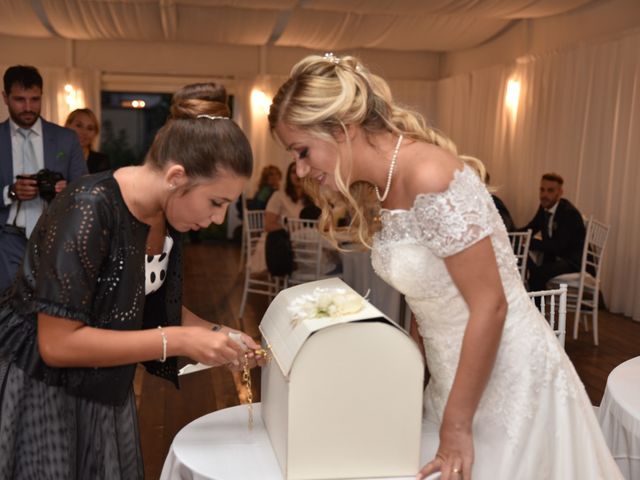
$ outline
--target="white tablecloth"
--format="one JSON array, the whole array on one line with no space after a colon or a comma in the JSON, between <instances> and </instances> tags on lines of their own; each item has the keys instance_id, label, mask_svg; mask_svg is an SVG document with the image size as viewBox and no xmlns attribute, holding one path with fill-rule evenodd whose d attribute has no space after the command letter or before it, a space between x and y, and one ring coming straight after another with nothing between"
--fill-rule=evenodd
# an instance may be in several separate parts
<instances>
[{"instance_id":1,"label":"white tablecloth","mask_svg":"<svg viewBox=\"0 0 640 480\"><path fill-rule=\"evenodd\" d=\"M340 252L343 269L342 279L358 293L363 296L369 291L368 301L376 307L390 318L408 330L410 318L410 312L408 308L404 308L403 299L400 293L389 285L376 274L371 264L371 252L367 250L363 252Z\"/></svg>"},{"instance_id":2,"label":"white tablecloth","mask_svg":"<svg viewBox=\"0 0 640 480\"><path fill-rule=\"evenodd\" d=\"M640 357L636 357L623 363L615 368L608 377L605 392L598 413L600 423L607 443L626 480L640 480Z\"/></svg>"},{"instance_id":3,"label":"white tablecloth","mask_svg":"<svg viewBox=\"0 0 640 480\"><path fill-rule=\"evenodd\" d=\"M260 403L254 405L255 422L253 430L249 431L247 423L248 417L247 406L243 405L225 409L203 416L184 427L175 437L165 462L160 480L282 480L282 474L260 415ZM421 465L433 458L438 442L437 425L424 423L423 430ZM394 477L399 480L411 480L415 477Z\"/></svg>"}]
</instances>

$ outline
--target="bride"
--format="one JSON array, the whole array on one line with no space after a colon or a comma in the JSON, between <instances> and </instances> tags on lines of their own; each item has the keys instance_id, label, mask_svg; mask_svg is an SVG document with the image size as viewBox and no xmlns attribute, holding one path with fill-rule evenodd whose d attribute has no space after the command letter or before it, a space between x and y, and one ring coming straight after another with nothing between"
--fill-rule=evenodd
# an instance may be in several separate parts
<instances>
[{"instance_id":1,"label":"bride","mask_svg":"<svg viewBox=\"0 0 640 480\"><path fill-rule=\"evenodd\" d=\"M440 470L444 479L617 479L621 477L604 441L585 390L569 360L549 326L529 298L521 282L506 231L489 193L473 170L462 163L451 140L425 126L422 117L393 103L388 85L353 57L328 56L309 56L298 63L274 99L269 116L270 128L295 159L299 176L304 177L316 203L323 208L321 229L333 233L332 207L326 201L325 189L337 190L351 213L353 238L372 247L372 262L378 274L405 295L415 317L431 375L425 394L425 415L439 424L439 444L434 458L417 474L418 479Z\"/></svg>"}]
</instances>

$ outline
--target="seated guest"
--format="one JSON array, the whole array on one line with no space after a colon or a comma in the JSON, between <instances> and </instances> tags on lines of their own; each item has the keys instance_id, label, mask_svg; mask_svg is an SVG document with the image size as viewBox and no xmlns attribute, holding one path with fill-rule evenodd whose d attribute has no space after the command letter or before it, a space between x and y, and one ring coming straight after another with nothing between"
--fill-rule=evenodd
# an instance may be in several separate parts
<instances>
[{"instance_id":1,"label":"seated guest","mask_svg":"<svg viewBox=\"0 0 640 480\"><path fill-rule=\"evenodd\" d=\"M268 232L280 229L284 227L284 217L298 218L303 208L311 202L304 192L302 181L298 176L295 169L295 161L288 166L284 192L280 190L273 193L267 203L265 210L265 231Z\"/></svg>"},{"instance_id":2,"label":"seated guest","mask_svg":"<svg viewBox=\"0 0 640 480\"><path fill-rule=\"evenodd\" d=\"M68 116L65 123L65 127L73 130L77 133L79 141L83 151L83 155L87 165L89 173L95 173L107 170L111 168L109 159L107 155L93 150L91 147L99 132L99 123L96 116L93 111L87 108L73 110Z\"/></svg>"},{"instance_id":3,"label":"seated guest","mask_svg":"<svg viewBox=\"0 0 640 480\"><path fill-rule=\"evenodd\" d=\"M264 219L264 232L259 241L250 260L251 268L252 272L261 272L267 270L267 265L265 253L266 240L267 234L285 228L284 218L299 218L305 206L312 204L308 196L304 193L302 181L298 176L295 169L296 165L293 161L287 168L287 172L284 191L280 190L273 192L265 208Z\"/></svg>"},{"instance_id":4,"label":"seated guest","mask_svg":"<svg viewBox=\"0 0 640 480\"><path fill-rule=\"evenodd\" d=\"M488 189L491 194L494 204L500 215L507 231L515 231L515 225L509 212L505 204L498 196L494 194L495 188L489 186L490 184L490 176L485 167L483 162L475 157L464 155L458 156L468 165L474 169Z\"/></svg>"},{"instance_id":5,"label":"seated guest","mask_svg":"<svg viewBox=\"0 0 640 480\"><path fill-rule=\"evenodd\" d=\"M547 173L542 176L539 195L540 201L539 209L534 217L522 230L532 229L532 238L529 251L541 253L542 259L538 262L530 261L528 267L529 275L528 284L531 291L543 290L550 279L558 275L580 271L581 261L585 237L585 227L581 213L567 200L562 198L563 190L563 178L555 173Z\"/></svg>"},{"instance_id":6,"label":"seated guest","mask_svg":"<svg viewBox=\"0 0 640 480\"><path fill-rule=\"evenodd\" d=\"M251 210L264 210L270 198L273 193L279 190L282 178L282 174L279 168L274 165L268 165L263 168L257 191L254 197L247 201L247 207Z\"/></svg>"}]
</instances>

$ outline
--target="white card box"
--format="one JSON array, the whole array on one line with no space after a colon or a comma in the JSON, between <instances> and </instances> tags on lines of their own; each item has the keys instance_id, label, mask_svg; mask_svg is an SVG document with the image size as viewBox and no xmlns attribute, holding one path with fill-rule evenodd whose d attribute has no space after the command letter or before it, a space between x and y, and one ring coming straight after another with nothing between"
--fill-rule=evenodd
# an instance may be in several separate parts
<instances>
[{"instance_id":1,"label":"white card box","mask_svg":"<svg viewBox=\"0 0 640 480\"><path fill-rule=\"evenodd\" d=\"M342 317L328 317L305 320L294 328L288 308L293 300L304 294L311 294L317 288L341 288L353 291L340 279L333 278L300 285L281 291L271 303L260 324L263 340L271 346L272 360L262 369L261 412L274 451L286 480L390 477L415 475L419 469L422 412L424 361L416 344L403 330L368 302L358 313Z\"/></svg>"}]
</instances>

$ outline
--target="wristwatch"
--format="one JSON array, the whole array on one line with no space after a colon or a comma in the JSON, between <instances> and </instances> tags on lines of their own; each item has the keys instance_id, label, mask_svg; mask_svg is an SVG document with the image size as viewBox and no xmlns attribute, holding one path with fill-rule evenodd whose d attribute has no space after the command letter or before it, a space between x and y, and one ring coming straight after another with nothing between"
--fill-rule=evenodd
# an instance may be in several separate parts
<instances>
[{"instance_id":1,"label":"wristwatch","mask_svg":"<svg viewBox=\"0 0 640 480\"><path fill-rule=\"evenodd\" d=\"M15 184L11 184L8 189L8 197L12 202L18 199L17 194L15 190Z\"/></svg>"}]
</instances>

